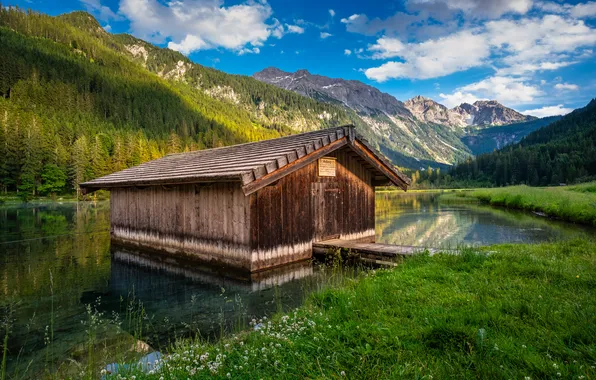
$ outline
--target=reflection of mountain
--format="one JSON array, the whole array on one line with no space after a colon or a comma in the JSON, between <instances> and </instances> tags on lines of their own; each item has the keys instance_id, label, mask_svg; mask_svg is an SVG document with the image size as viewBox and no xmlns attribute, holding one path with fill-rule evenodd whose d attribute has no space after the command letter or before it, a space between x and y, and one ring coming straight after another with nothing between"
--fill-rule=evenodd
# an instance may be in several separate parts
<instances>
[{"instance_id":1,"label":"reflection of mountain","mask_svg":"<svg viewBox=\"0 0 596 380\"><path fill-rule=\"evenodd\" d=\"M472 221L466 218L462 218L459 214L440 210L437 194L408 194L384 193L377 196L376 229L377 242L392 244L439 248L452 248L462 241L472 225Z\"/></svg>"},{"instance_id":2,"label":"reflection of mountain","mask_svg":"<svg viewBox=\"0 0 596 380\"><path fill-rule=\"evenodd\" d=\"M385 223L384 227L377 223L377 241L379 242L400 245L406 245L439 248L454 248L462 241L469 232L472 225L473 221L467 218L463 218L458 214L433 210L428 210L429 214L425 215L417 213L405 213L396 218L392 218L389 223Z\"/></svg>"},{"instance_id":3,"label":"reflection of mountain","mask_svg":"<svg viewBox=\"0 0 596 380\"><path fill-rule=\"evenodd\" d=\"M452 248L463 245L486 245L502 243L538 242L572 236L583 233L580 228L563 223L535 217L526 213L483 206L440 203L438 193L415 194L381 193L377 196L376 231L376 240L383 243L440 248Z\"/></svg>"}]
</instances>

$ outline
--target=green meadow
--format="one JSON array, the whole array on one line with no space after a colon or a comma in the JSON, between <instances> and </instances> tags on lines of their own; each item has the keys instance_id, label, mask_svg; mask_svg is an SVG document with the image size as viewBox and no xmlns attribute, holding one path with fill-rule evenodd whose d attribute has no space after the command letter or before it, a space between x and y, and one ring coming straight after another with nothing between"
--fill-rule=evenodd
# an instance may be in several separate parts
<instances>
[{"instance_id":1,"label":"green meadow","mask_svg":"<svg viewBox=\"0 0 596 380\"><path fill-rule=\"evenodd\" d=\"M493 206L511 208L540 213L552 217L572 222L596 226L596 181L579 185L542 188L530 187L523 185L498 188L476 189L468 191L461 191L443 196L446 201L458 201L477 200L482 203L489 204Z\"/></svg>"},{"instance_id":2,"label":"green meadow","mask_svg":"<svg viewBox=\"0 0 596 380\"><path fill-rule=\"evenodd\" d=\"M464 250L459 254L417 255L394 269L369 271L339 287L325 289L311 296L302 308L288 314L279 314L271 320L254 321L250 331L239 333L214 344L195 339L177 341L168 355L148 372L134 370L111 377L142 379L221 378L255 379L268 378L337 378L368 379L402 378L423 379L466 378L517 379L542 379L546 378L587 379L596 377L596 304L594 293L596 286L596 242L588 239L535 245L498 245L476 250Z\"/></svg>"}]
</instances>

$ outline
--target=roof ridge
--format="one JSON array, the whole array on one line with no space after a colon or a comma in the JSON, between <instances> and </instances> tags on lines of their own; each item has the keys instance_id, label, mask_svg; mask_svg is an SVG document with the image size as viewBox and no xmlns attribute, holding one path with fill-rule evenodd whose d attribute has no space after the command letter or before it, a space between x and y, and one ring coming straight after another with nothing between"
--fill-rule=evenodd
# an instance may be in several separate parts
<instances>
[{"instance_id":1,"label":"roof ridge","mask_svg":"<svg viewBox=\"0 0 596 380\"><path fill-rule=\"evenodd\" d=\"M311 134L316 134L321 132L334 130L334 131L345 128L354 128L356 127L352 124L343 125L334 127L330 127L317 130L283 136L276 138L264 140L254 141L243 143L214 148L196 150L187 152L174 153L168 154L162 157L163 158L184 155L192 154L196 154L235 147L240 147L249 145L254 144L258 144L269 141L276 140L276 141L283 140L290 138L295 138L299 136L305 136Z\"/></svg>"}]
</instances>

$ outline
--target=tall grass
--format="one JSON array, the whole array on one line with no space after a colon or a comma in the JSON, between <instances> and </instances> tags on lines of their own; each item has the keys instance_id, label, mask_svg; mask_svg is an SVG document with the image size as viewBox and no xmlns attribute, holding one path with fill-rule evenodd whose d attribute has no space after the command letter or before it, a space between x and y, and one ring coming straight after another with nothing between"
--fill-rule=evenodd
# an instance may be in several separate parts
<instances>
[{"instance_id":1,"label":"tall grass","mask_svg":"<svg viewBox=\"0 0 596 380\"><path fill-rule=\"evenodd\" d=\"M387 378L488 378L492 379L533 378L594 378L596 374L596 326L593 319L596 314L596 303L593 292L596 287L596 241L577 240L540 245L497 245L479 251L465 250L460 254L417 255L395 269L365 272L358 280L347 282L341 287L321 290L311 297L305 306L292 313L277 315L272 321L265 318L255 322L253 330L229 337L217 343L188 340L179 340L173 351L150 372L134 371L119 376L138 379L215 378L269 379L318 378L382 379Z\"/></svg>"},{"instance_id":2,"label":"tall grass","mask_svg":"<svg viewBox=\"0 0 596 380\"><path fill-rule=\"evenodd\" d=\"M570 187L561 187L539 188L524 186L519 186L485 189L479 189L467 192L458 193L459 199L475 199L491 205L543 213L548 216L558 218L572 222L596 226L596 182ZM454 196L449 200L458 200Z\"/></svg>"}]
</instances>

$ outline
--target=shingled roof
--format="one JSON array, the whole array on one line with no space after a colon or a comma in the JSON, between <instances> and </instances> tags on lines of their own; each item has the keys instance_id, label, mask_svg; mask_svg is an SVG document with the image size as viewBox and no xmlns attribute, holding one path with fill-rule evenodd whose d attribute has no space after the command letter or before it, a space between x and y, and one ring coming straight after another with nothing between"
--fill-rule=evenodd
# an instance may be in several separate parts
<instances>
[{"instance_id":1,"label":"shingled roof","mask_svg":"<svg viewBox=\"0 0 596 380\"><path fill-rule=\"evenodd\" d=\"M177 154L173 154L90 181L79 184L84 193L97 190L119 187L229 181L238 181L242 183L244 193L248 195L290 173L301 168L323 156L345 146L352 148L366 164L376 172L377 179L392 183L406 190L411 181L398 170L381 154L374 149L361 137L356 134L353 126L345 126L305 133L263 141Z\"/></svg>"}]
</instances>

